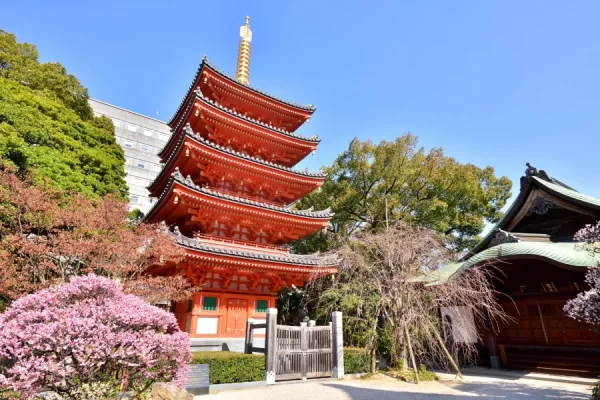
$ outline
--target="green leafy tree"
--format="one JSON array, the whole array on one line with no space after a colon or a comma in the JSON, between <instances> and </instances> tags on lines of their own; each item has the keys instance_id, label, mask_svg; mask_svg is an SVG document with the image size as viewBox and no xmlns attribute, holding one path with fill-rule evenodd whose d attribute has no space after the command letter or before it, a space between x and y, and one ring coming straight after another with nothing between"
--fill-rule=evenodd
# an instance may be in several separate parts
<instances>
[{"instance_id":1,"label":"green leafy tree","mask_svg":"<svg viewBox=\"0 0 600 400\"><path fill-rule=\"evenodd\" d=\"M445 155L442 149L436 148L426 151L418 145L417 137L411 134L405 134L390 142L384 140L378 144L368 141L352 140L348 149L339 156L331 167L325 168L328 175L321 189L302 199L298 204L298 208L307 208L313 205L316 209L330 207L336 213L331 222L329 244L353 235L360 230L381 230L386 225L386 201L389 221L406 221L444 234L451 240L450 244L457 250L468 248L476 243L486 221L495 222L501 217L501 209L510 195L512 184L507 177L497 178L492 167L480 168L471 164L463 164ZM323 250L323 241L316 240L317 233L300 241L295 245L298 251Z\"/></svg>"},{"instance_id":2,"label":"green leafy tree","mask_svg":"<svg viewBox=\"0 0 600 400\"><path fill-rule=\"evenodd\" d=\"M123 151L116 142L112 122L106 117L95 118L89 104L87 91L73 75L68 74L63 66L57 63L39 63L36 46L26 43L18 43L14 35L0 30L0 156L3 162L13 166L23 173L34 168L36 179L43 180L49 179L55 186L92 197L114 194L123 199L128 193L124 179L125 173L123 166L125 161Z\"/></svg>"}]
</instances>

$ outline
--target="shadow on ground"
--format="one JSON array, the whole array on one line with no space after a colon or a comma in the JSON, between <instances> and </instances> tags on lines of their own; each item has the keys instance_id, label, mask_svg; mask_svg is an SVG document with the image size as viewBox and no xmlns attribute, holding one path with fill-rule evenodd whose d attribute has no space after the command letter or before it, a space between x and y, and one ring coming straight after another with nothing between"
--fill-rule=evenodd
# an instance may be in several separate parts
<instances>
[{"instance_id":1,"label":"shadow on ground","mask_svg":"<svg viewBox=\"0 0 600 400\"><path fill-rule=\"evenodd\" d=\"M534 387L521 384L514 384L510 382L486 383L477 382L479 383L464 383L443 385L449 388L451 388L460 393L447 394L427 393L415 386L412 390L408 388L402 391L392 391L366 387L360 387L341 384L326 384L326 386L332 387L344 392L351 400L425 400L429 399L438 400L446 400L462 399L470 397L482 397L488 399L511 399L520 400L556 399L589 400L589 394L584 394L580 392L544 387Z\"/></svg>"}]
</instances>

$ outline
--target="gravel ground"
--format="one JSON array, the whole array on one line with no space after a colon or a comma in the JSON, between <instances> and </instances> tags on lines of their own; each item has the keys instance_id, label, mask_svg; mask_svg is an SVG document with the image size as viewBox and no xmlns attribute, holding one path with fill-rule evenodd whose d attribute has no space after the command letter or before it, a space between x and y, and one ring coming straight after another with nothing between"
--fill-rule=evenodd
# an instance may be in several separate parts
<instances>
[{"instance_id":1,"label":"gravel ground","mask_svg":"<svg viewBox=\"0 0 600 400\"><path fill-rule=\"evenodd\" d=\"M445 380L434 382L423 382L418 385L398 381L385 376L376 376L370 379L341 380L337 381L295 383L291 384L278 384L270 387L223 392L206 396L197 396L196 399L203 400L255 399L260 400L394 400L430 400L457 400L472 397L499 399L535 400L542 399L558 399L589 400L591 391L586 385L551 382L523 379L508 379L472 376L466 376L464 382ZM442 379L449 378L443 375Z\"/></svg>"}]
</instances>

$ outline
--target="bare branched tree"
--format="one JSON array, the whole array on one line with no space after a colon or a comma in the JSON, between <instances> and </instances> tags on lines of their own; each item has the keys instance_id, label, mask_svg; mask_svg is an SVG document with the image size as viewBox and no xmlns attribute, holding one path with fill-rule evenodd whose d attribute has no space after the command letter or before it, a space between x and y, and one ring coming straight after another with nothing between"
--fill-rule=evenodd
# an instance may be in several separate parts
<instances>
[{"instance_id":1,"label":"bare branched tree","mask_svg":"<svg viewBox=\"0 0 600 400\"><path fill-rule=\"evenodd\" d=\"M360 330L363 334L363 345L375 352L382 325L387 327L387 331L391 332L391 361L405 366L409 354L416 375L416 359L425 364L452 367L460 374L452 353L458 350L468 359L472 359L476 351L477 333L475 327L478 323L488 325L490 321L505 321L507 316L499 305L493 283L497 270L492 263L473 266L455 278L440 283L436 271L451 261L450 254L446 249L438 233L401 222L378 234L365 232L338 248L335 252L341 260L336 276L313 281L308 288L312 293L318 293L317 309L327 312L337 309L345 310L348 335ZM441 334L440 309L459 310L467 318L457 318L452 321L454 336L461 335L471 340L445 340Z\"/></svg>"}]
</instances>

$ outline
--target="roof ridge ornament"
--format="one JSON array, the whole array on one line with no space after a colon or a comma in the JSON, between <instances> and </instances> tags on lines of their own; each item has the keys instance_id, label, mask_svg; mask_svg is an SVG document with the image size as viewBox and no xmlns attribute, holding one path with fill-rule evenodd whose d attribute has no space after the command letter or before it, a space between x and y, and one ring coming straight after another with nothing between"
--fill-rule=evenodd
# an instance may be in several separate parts
<instances>
[{"instance_id":1,"label":"roof ridge ornament","mask_svg":"<svg viewBox=\"0 0 600 400\"><path fill-rule=\"evenodd\" d=\"M516 236L509 232L503 230L499 228L498 228L494 230L495 234L490 243L490 244L489 248L500 244L509 243L516 243L520 242L520 239Z\"/></svg>"},{"instance_id":2,"label":"roof ridge ornament","mask_svg":"<svg viewBox=\"0 0 600 400\"><path fill-rule=\"evenodd\" d=\"M527 183L531 181L531 178L536 177L551 183L554 183L552 178L543 170L539 170L531 165L528 161L526 164L527 168L525 172L525 176L521 177L521 188L523 188Z\"/></svg>"}]
</instances>

